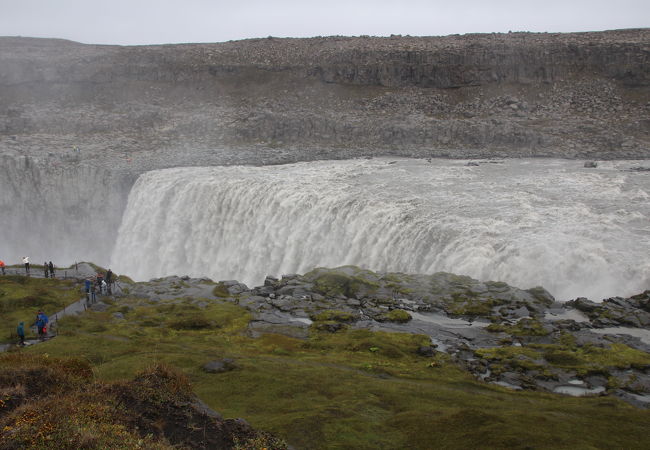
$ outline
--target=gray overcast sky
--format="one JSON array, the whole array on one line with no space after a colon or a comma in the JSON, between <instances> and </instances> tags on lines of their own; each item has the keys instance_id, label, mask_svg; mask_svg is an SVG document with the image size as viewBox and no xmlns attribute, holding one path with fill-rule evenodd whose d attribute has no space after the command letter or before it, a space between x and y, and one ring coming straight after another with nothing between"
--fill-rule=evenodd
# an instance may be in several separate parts
<instances>
[{"instance_id":1,"label":"gray overcast sky","mask_svg":"<svg viewBox=\"0 0 650 450\"><path fill-rule=\"evenodd\" d=\"M650 26L650 0L409 0L180 0L0 0L0 36L58 37L86 43L111 44L150 44L192 42L216 42L257 37L302 37L334 35L375 35L406 34L423 36L478 32L539 31L556 32L589 31Z\"/></svg>"}]
</instances>

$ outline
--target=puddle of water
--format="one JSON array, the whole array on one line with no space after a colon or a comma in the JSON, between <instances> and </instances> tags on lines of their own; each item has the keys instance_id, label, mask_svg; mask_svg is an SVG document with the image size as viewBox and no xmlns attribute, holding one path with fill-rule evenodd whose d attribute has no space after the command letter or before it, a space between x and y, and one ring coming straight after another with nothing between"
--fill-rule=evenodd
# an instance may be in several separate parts
<instances>
[{"instance_id":1,"label":"puddle of water","mask_svg":"<svg viewBox=\"0 0 650 450\"><path fill-rule=\"evenodd\" d=\"M470 322L466 320L462 319L451 318L440 314L425 314L414 312L409 312L413 319L438 325L445 328L456 328L479 327L486 327L490 322L478 321Z\"/></svg>"},{"instance_id":2,"label":"puddle of water","mask_svg":"<svg viewBox=\"0 0 650 450\"><path fill-rule=\"evenodd\" d=\"M553 389L553 392L568 395L577 397L589 395L593 395L601 393L605 391L605 387L601 386L593 389L588 389L583 387L562 385L564 386L558 386Z\"/></svg>"},{"instance_id":3,"label":"puddle of water","mask_svg":"<svg viewBox=\"0 0 650 450\"><path fill-rule=\"evenodd\" d=\"M646 395L636 394L629 392L625 393L638 401L645 403L650 403L650 395Z\"/></svg>"},{"instance_id":4,"label":"puddle of water","mask_svg":"<svg viewBox=\"0 0 650 450\"><path fill-rule=\"evenodd\" d=\"M562 310L562 312L556 313L546 312L545 319L550 321L567 320L573 320L576 322L589 322L589 318L581 312L577 310L571 309L573 310Z\"/></svg>"},{"instance_id":5,"label":"puddle of water","mask_svg":"<svg viewBox=\"0 0 650 450\"><path fill-rule=\"evenodd\" d=\"M640 338L643 343L650 345L650 330L637 328L627 327L612 327L608 328L596 329L591 329L592 332L599 334L628 335Z\"/></svg>"},{"instance_id":6,"label":"puddle of water","mask_svg":"<svg viewBox=\"0 0 650 450\"><path fill-rule=\"evenodd\" d=\"M504 381L497 381L492 383L500 386L515 390L521 390L523 389L519 386L514 385Z\"/></svg>"},{"instance_id":7,"label":"puddle of water","mask_svg":"<svg viewBox=\"0 0 650 450\"><path fill-rule=\"evenodd\" d=\"M491 370L488 368L485 373L479 374L479 378L482 380L484 380L490 376L491 374Z\"/></svg>"},{"instance_id":8,"label":"puddle of water","mask_svg":"<svg viewBox=\"0 0 650 450\"><path fill-rule=\"evenodd\" d=\"M573 379L568 381L568 383L572 385L582 385L585 383L581 380L577 379Z\"/></svg>"},{"instance_id":9,"label":"puddle of water","mask_svg":"<svg viewBox=\"0 0 650 450\"><path fill-rule=\"evenodd\" d=\"M310 325L313 323L311 319L307 318L290 317L290 321L295 322L299 322L304 323L308 325Z\"/></svg>"},{"instance_id":10,"label":"puddle of water","mask_svg":"<svg viewBox=\"0 0 650 450\"><path fill-rule=\"evenodd\" d=\"M447 353L448 348L449 347L440 340L432 337L431 336L430 341L432 344L437 345L436 350L437 351L443 352Z\"/></svg>"}]
</instances>

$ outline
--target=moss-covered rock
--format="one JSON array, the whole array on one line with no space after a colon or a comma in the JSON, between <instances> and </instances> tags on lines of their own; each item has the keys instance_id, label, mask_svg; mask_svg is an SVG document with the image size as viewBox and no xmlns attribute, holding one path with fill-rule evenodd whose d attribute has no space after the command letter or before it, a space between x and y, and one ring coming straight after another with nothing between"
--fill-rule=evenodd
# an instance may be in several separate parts
<instances>
[{"instance_id":1,"label":"moss-covered rock","mask_svg":"<svg viewBox=\"0 0 650 450\"><path fill-rule=\"evenodd\" d=\"M542 323L535 319L522 318L514 324L503 324L491 323L486 329L492 332L503 332L515 336L546 336L550 334L551 330L547 329Z\"/></svg>"},{"instance_id":2,"label":"moss-covered rock","mask_svg":"<svg viewBox=\"0 0 650 450\"><path fill-rule=\"evenodd\" d=\"M227 287L223 282L218 282L215 286L212 291L213 295L217 297L224 298L226 298L230 296L230 294Z\"/></svg>"},{"instance_id":3,"label":"moss-covered rock","mask_svg":"<svg viewBox=\"0 0 650 450\"><path fill-rule=\"evenodd\" d=\"M482 317L491 317L493 314L493 308L504 303L503 301L498 299L477 297L466 294L458 294L453 294L451 300L447 302L447 309L449 314L459 316Z\"/></svg>"},{"instance_id":4,"label":"moss-covered rock","mask_svg":"<svg viewBox=\"0 0 650 450\"><path fill-rule=\"evenodd\" d=\"M379 286L376 280L378 276L371 271L367 271L353 266L347 266L342 268L330 269L318 268L304 275L304 279L314 284L314 291L326 297L332 297L343 296L349 298L359 297L364 294L370 294L376 291Z\"/></svg>"},{"instance_id":5,"label":"moss-covered rock","mask_svg":"<svg viewBox=\"0 0 650 450\"><path fill-rule=\"evenodd\" d=\"M316 322L330 321L347 323L352 322L358 320L359 316L351 312L338 310L324 310L317 313L311 315L311 319Z\"/></svg>"},{"instance_id":6,"label":"moss-covered rock","mask_svg":"<svg viewBox=\"0 0 650 450\"><path fill-rule=\"evenodd\" d=\"M380 322L386 322L405 323L411 320L412 318L410 314L407 311L399 309L395 309L379 315L374 319Z\"/></svg>"}]
</instances>

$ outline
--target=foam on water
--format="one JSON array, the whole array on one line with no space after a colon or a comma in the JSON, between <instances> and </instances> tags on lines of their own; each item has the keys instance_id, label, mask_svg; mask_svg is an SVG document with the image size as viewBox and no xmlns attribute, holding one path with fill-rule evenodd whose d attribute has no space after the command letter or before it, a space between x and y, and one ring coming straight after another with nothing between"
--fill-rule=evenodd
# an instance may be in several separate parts
<instances>
[{"instance_id":1,"label":"foam on water","mask_svg":"<svg viewBox=\"0 0 650 450\"><path fill-rule=\"evenodd\" d=\"M584 169L580 162L559 160L508 160L502 164L486 164L468 168L463 161L435 160L430 164L421 160L378 160L326 161L259 167L176 168L143 173L131 191L111 263L114 269L141 279L178 273L222 279L236 278L250 285L260 284L267 274L302 273L318 266L357 265L374 270L419 273L446 271L486 280L500 280L524 288L541 285L563 300L583 295L596 300L615 295L632 295L650 287L650 175L618 170L630 166L630 162L607 162L597 169Z\"/></svg>"}]
</instances>

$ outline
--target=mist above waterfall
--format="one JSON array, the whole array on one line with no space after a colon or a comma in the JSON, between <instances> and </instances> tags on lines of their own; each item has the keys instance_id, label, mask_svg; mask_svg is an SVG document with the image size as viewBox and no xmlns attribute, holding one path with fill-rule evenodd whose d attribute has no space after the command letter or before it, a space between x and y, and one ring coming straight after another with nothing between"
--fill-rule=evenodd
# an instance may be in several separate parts
<instances>
[{"instance_id":1,"label":"mist above waterfall","mask_svg":"<svg viewBox=\"0 0 650 450\"><path fill-rule=\"evenodd\" d=\"M53 261L56 266L68 265L76 261L90 261L104 265L108 263L132 181L129 176L89 165L77 164L66 166L55 166L45 161L30 158L5 156L0 158L0 258L7 264L20 263L22 256L30 256L32 264L40 264L44 261Z\"/></svg>"},{"instance_id":2,"label":"mist above waterfall","mask_svg":"<svg viewBox=\"0 0 650 450\"><path fill-rule=\"evenodd\" d=\"M597 300L614 295L628 295L650 288L650 180L645 174L620 171L615 161L594 169L585 169L575 161L543 160L509 160L503 163L466 167L462 161L436 160L432 161L377 159L293 164L284 166L187 168L160 170L143 174L132 189L111 261L113 269L141 280L172 274L185 274L222 279L237 279L251 285L260 284L265 276L308 271L317 266L357 265L374 270L422 273L446 271L486 280L500 280L523 288L542 285L562 300L584 295Z\"/></svg>"}]
</instances>

